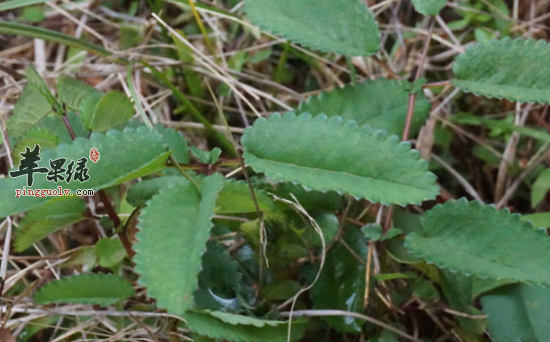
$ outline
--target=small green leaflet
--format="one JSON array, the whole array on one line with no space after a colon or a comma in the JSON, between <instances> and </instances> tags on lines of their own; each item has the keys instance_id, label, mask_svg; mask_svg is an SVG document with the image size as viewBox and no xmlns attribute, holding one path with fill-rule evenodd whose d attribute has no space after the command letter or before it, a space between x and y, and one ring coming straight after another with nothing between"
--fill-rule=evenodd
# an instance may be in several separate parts
<instances>
[{"instance_id":1,"label":"small green leaflet","mask_svg":"<svg viewBox=\"0 0 550 342\"><path fill-rule=\"evenodd\" d=\"M132 285L122 278L113 275L85 273L75 276L62 278L58 280L51 281L39 289L33 296L34 302L38 304L63 303L86 304L100 305L105 306L110 305L120 300L133 296L134 292Z\"/></svg>"},{"instance_id":2,"label":"small green leaflet","mask_svg":"<svg viewBox=\"0 0 550 342\"><path fill-rule=\"evenodd\" d=\"M73 181L69 183L63 182L57 183L46 181L46 174L34 174L34 180L33 189L54 189L60 186L64 189L75 191L77 189L92 189L96 190L115 185L155 172L163 168L168 157L167 147L158 132L140 126L138 129L112 130L105 134L95 133L88 139L78 138L71 144L61 144L55 150L41 151L39 166L49 168L49 160L61 157L73 160L89 156L92 147L96 147L101 155L100 159L97 163L87 162L89 181L82 183ZM16 189L22 189L27 186L27 176L15 178L0 179L0 217L11 215L31 209L52 199L51 197L42 197L22 196L14 199Z\"/></svg>"},{"instance_id":3,"label":"small green leaflet","mask_svg":"<svg viewBox=\"0 0 550 342\"><path fill-rule=\"evenodd\" d=\"M550 272L548 268L550 261L550 239L544 231L535 228L529 223L521 220L519 215L510 213L507 209L497 210L492 206L483 205L477 202L469 202L462 199L458 201L449 201L442 205L438 205L423 215L421 222L423 232L413 232L408 235L405 242L406 248L417 257L423 258L428 262L463 273L498 279L505 279L545 285L550 285Z\"/></svg>"},{"instance_id":4,"label":"small green leaflet","mask_svg":"<svg viewBox=\"0 0 550 342\"><path fill-rule=\"evenodd\" d=\"M547 193L550 188L550 169L544 169L539 175L535 181L532 187L531 194L531 205L534 209L545 197Z\"/></svg>"},{"instance_id":5,"label":"small green leaflet","mask_svg":"<svg viewBox=\"0 0 550 342\"><path fill-rule=\"evenodd\" d=\"M65 76L60 76L57 86L58 98L69 108L75 111L79 111L86 98L92 94L103 94L97 90L93 87L85 83L69 77Z\"/></svg>"},{"instance_id":6,"label":"small green leaflet","mask_svg":"<svg viewBox=\"0 0 550 342\"><path fill-rule=\"evenodd\" d=\"M125 249L121 242L118 238L113 239L109 238L104 238L99 240L94 247L94 252L97 257L98 263L101 266L107 268L113 267L120 263L124 259L127 254Z\"/></svg>"},{"instance_id":7,"label":"small green leaflet","mask_svg":"<svg viewBox=\"0 0 550 342\"><path fill-rule=\"evenodd\" d=\"M135 113L133 105L129 98L122 93L114 91L102 96L96 103L92 113L90 124L86 127L93 131L100 132L104 132L111 128L124 123L128 121ZM84 103L89 104L86 102L82 102Z\"/></svg>"},{"instance_id":8,"label":"small green leaflet","mask_svg":"<svg viewBox=\"0 0 550 342\"><path fill-rule=\"evenodd\" d=\"M136 272L140 274L139 283L146 287L149 295L157 300L158 308L166 308L171 314L182 315L193 304L193 294L197 287L197 278L201 265L201 258L206 248L216 199L223 186L223 176L215 174L200 181L199 189L189 182L177 184L163 189L151 199L147 206L140 215L137 238L139 240L135 247Z\"/></svg>"},{"instance_id":9,"label":"small green leaflet","mask_svg":"<svg viewBox=\"0 0 550 342\"><path fill-rule=\"evenodd\" d=\"M322 51L354 56L370 56L378 51L380 42L380 34L378 30L378 25L373 14L361 0L245 0L245 10L254 24L267 31L308 47Z\"/></svg>"},{"instance_id":10,"label":"small green leaflet","mask_svg":"<svg viewBox=\"0 0 550 342\"><path fill-rule=\"evenodd\" d=\"M190 161L188 144L186 138L179 132L171 128L166 127L160 124L157 124L153 127L162 135L164 140L167 144L169 149L172 151L172 155L177 163L184 164L188 164Z\"/></svg>"},{"instance_id":11,"label":"small green leaflet","mask_svg":"<svg viewBox=\"0 0 550 342\"><path fill-rule=\"evenodd\" d=\"M360 125L369 125L373 128L386 130L390 134L402 135L404 124L407 114L409 93L406 88L411 85L401 83L402 81L380 78L374 81L368 80L357 85L347 85L343 88L339 88L310 97L307 101L300 103L297 113L308 112L313 115L324 113L329 117L340 116L346 121L354 120ZM416 134L427 118L431 107L430 103L420 91L417 96L410 134L412 136Z\"/></svg>"},{"instance_id":12,"label":"small green leaflet","mask_svg":"<svg viewBox=\"0 0 550 342\"><path fill-rule=\"evenodd\" d=\"M38 207L28 211L18 227L15 240L15 250L21 252L35 243L47 236L67 226L85 219L83 214L86 209L86 205L83 199L76 197L57 197L52 200Z\"/></svg>"},{"instance_id":13,"label":"small green leaflet","mask_svg":"<svg viewBox=\"0 0 550 342\"><path fill-rule=\"evenodd\" d=\"M47 100L51 107L55 108L57 113L60 114L62 113L62 109L56 99L53 95L45 82L35 68L31 66L24 69L27 77L28 84L40 92L43 97Z\"/></svg>"},{"instance_id":14,"label":"small green leaflet","mask_svg":"<svg viewBox=\"0 0 550 342\"><path fill-rule=\"evenodd\" d=\"M33 86L27 85L24 89L15 105L13 115L8 120L7 124L10 137L14 139L20 139L25 132L52 112L51 106L44 96L36 89Z\"/></svg>"},{"instance_id":15,"label":"small green leaflet","mask_svg":"<svg viewBox=\"0 0 550 342\"><path fill-rule=\"evenodd\" d=\"M262 172L272 179L295 182L313 190L326 191L332 190L378 203L403 205L421 202L436 197L438 190L434 175L428 171L427 162L420 159L417 151L412 151L408 143L401 143L396 136L387 136L385 132L372 130L369 126L360 127L353 121L344 123L341 117L333 117L329 119L326 115L318 115L314 117L307 113L297 116L292 112L284 115L274 114L267 119L261 118L255 121L254 125L246 129L242 140L245 162L258 172Z\"/></svg>"},{"instance_id":16,"label":"small green leaflet","mask_svg":"<svg viewBox=\"0 0 550 342\"><path fill-rule=\"evenodd\" d=\"M441 10L446 6L447 0L412 0L412 2L416 11L422 14L432 16L438 15Z\"/></svg>"},{"instance_id":17,"label":"small green leaflet","mask_svg":"<svg viewBox=\"0 0 550 342\"><path fill-rule=\"evenodd\" d=\"M221 214L252 213L256 213L256 208L253 199L252 199L250 190L246 182L240 181L233 181L233 180L225 183L223 190L221 191L216 204L216 213ZM256 201L261 212L265 212L275 210L275 205L273 200L263 190L254 189Z\"/></svg>"},{"instance_id":18,"label":"small green leaflet","mask_svg":"<svg viewBox=\"0 0 550 342\"><path fill-rule=\"evenodd\" d=\"M512 101L536 103L550 103L550 69L547 62L550 58L550 45L544 41L505 38L501 40L493 40L487 43L479 43L469 48L457 58L453 68L456 78L452 80L453 84L465 91L492 98L505 98Z\"/></svg>"}]
</instances>

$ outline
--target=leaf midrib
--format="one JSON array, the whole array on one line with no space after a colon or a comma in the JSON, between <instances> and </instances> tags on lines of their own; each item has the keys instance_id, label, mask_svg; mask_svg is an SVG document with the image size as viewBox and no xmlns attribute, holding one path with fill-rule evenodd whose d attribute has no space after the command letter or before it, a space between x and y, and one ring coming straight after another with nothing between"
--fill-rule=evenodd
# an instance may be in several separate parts
<instances>
[{"instance_id":1,"label":"leaf midrib","mask_svg":"<svg viewBox=\"0 0 550 342\"><path fill-rule=\"evenodd\" d=\"M330 172L342 174L363 179L364 178L370 179L376 181L383 183L388 183L392 185L400 185L425 192L429 191L425 187L413 186L409 183L403 183L395 181L392 181L384 179L376 178L369 176L363 176L343 171L333 170L329 169L325 169L300 165L286 162L282 162L267 158L262 158L251 152L248 153L261 160L267 161L275 164L290 165L299 168L303 168L307 170L312 170Z\"/></svg>"}]
</instances>

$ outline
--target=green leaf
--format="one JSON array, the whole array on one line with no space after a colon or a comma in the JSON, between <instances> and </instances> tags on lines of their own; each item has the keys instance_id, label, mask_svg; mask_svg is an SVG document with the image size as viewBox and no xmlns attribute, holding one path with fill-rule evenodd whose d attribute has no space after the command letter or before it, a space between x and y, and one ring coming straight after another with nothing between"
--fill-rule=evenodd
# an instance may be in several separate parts
<instances>
[{"instance_id":1,"label":"green leaf","mask_svg":"<svg viewBox=\"0 0 550 342\"><path fill-rule=\"evenodd\" d=\"M346 121L354 120L360 125L369 124L372 128L385 130L390 134L402 135L407 115L409 93L400 81L380 78L374 81L369 80L357 85L350 85L327 92L322 92L318 95L310 97L307 101L300 104L298 112L308 112L313 115L324 113L330 117L335 116L340 116ZM411 125L411 136L416 134L427 118L431 107L430 103L423 94L419 93L416 101L413 121Z\"/></svg>"},{"instance_id":2,"label":"green leaf","mask_svg":"<svg viewBox=\"0 0 550 342\"><path fill-rule=\"evenodd\" d=\"M85 273L79 275L63 278L49 282L38 290L33 297L34 302L38 304L63 303L86 304L90 304L106 306L134 295L134 289L127 281L115 275Z\"/></svg>"},{"instance_id":3,"label":"green leaf","mask_svg":"<svg viewBox=\"0 0 550 342\"><path fill-rule=\"evenodd\" d=\"M320 211L312 214L312 216L317 223L321 229L325 242L327 245L332 242L332 241L337 234L338 230L340 224L338 218L333 213L325 212ZM316 231L308 227L306 227L305 231L301 237L308 247L319 248L323 247L322 246L321 238Z\"/></svg>"},{"instance_id":4,"label":"green leaf","mask_svg":"<svg viewBox=\"0 0 550 342\"><path fill-rule=\"evenodd\" d=\"M221 150L220 148L216 147L212 149L209 154L210 154L209 159L209 163L212 164L212 165L217 163L222 151Z\"/></svg>"},{"instance_id":5,"label":"green leaf","mask_svg":"<svg viewBox=\"0 0 550 342\"><path fill-rule=\"evenodd\" d=\"M32 6L24 9L21 15L21 17L28 21L32 23L37 23L43 21L46 17L43 9L37 6Z\"/></svg>"},{"instance_id":6,"label":"green leaf","mask_svg":"<svg viewBox=\"0 0 550 342\"><path fill-rule=\"evenodd\" d=\"M338 242L327 252L325 264L318 281L311 291L311 298L315 309L322 309L341 310L355 312L362 312L365 287L365 262L359 262L355 257L343 244ZM366 239L359 229L346 229L343 238L356 255L366 260L368 248ZM350 316L343 317L325 317L324 319L334 328L340 332L344 333L349 332L360 332L363 322Z\"/></svg>"},{"instance_id":7,"label":"green leaf","mask_svg":"<svg viewBox=\"0 0 550 342\"><path fill-rule=\"evenodd\" d=\"M472 305L475 298L473 291L474 282L479 280L481 278L474 276L466 276L460 273L454 273L444 269L441 271L440 282L440 286L451 309L471 315L478 315L482 314L479 310ZM473 319L465 317L458 317L457 315L456 319L461 327L470 332L478 335L484 333L487 323L484 319ZM491 279L490 279L490 281L496 281Z\"/></svg>"},{"instance_id":8,"label":"green leaf","mask_svg":"<svg viewBox=\"0 0 550 342\"><path fill-rule=\"evenodd\" d=\"M81 100L79 109L83 125L87 128L90 129L92 126L93 117L97 106L99 102L105 95L104 93L97 91L99 92L94 92L88 93L90 94Z\"/></svg>"},{"instance_id":9,"label":"green leaf","mask_svg":"<svg viewBox=\"0 0 550 342\"><path fill-rule=\"evenodd\" d=\"M337 1L327 0L245 0L245 10L253 23L263 29L272 33L294 41L307 47L324 51L353 56L371 56L379 50L380 36L377 23L372 13L361 0L341 0Z\"/></svg>"},{"instance_id":10,"label":"green leaf","mask_svg":"<svg viewBox=\"0 0 550 342\"><path fill-rule=\"evenodd\" d=\"M57 86L57 89L59 100L66 104L70 109L76 110L80 110L81 106L84 102L86 98L92 94L97 94L102 95L103 93L97 90L93 87L81 81L65 76L60 76Z\"/></svg>"},{"instance_id":11,"label":"green leaf","mask_svg":"<svg viewBox=\"0 0 550 342\"><path fill-rule=\"evenodd\" d=\"M108 268L113 267L117 265L124 259L127 254L125 249L120 240L120 239L103 238L97 242L94 248L94 252L97 257L99 265L103 267Z\"/></svg>"},{"instance_id":12,"label":"green leaf","mask_svg":"<svg viewBox=\"0 0 550 342\"><path fill-rule=\"evenodd\" d=\"M7 124L10 137L14 139L20 139L23 134L30 128L36 124L52 111L51 106L44 96L36 89L34 87L27 85L24 89L14 108L13 115L8 120Z\"/></svg>"},{"instance_id":13,"label":"green leaf","mask_svg":"<svg viewBox=\"0 0 550 342\"><path fill-rule=\"evenodd\" d=\"M473 46L457 57L453 70L457 78L452 80L453 84L465 91L488 97L503 98L513 101L523 102L550 103L550 70L546 62L550 57L550 46L543 41L517 39L513 40L507 38L502 40L493 40L488 43L480 43Z\"/></svg>"},{"instance_id":14,"label":"green leaf","mask_svg":"<svg viewBox=\"0 0 550 342\"><path fill-rule=\"evenodd\" d=\"M250 190L246 182L227 181L217 200L216 207L216 213L221 214L248 213L256 213L256 208L251 196ZM270 211L275 209L274 201L263 191L256 189L254 189L256 200L260 210L264 212Z\"/></svg>"},{"instance_id":15,"label":"green leaf","mask_svg":"<svg viewBox=\"0 0 550 342\"><path fill-rule=\"evenodd\" d=\"M130 99L124 94L120 92L114 91L102 96L95 106L92 116L89 128L93 131L102 132L128 121L135 113L133 105Z\"/></svg>"},{"instance_id":16,"label":"green leaf","mask_svg":"<svg viewBox=\"0 0 550 342\"><path fill-rule=\"evenodd\" d=\"M312 210L333 212L339 209L343 205L342 196L333 191L324 192L314 191L309 191L298 185L291 183L279 183L273 190L269 189L267 190L273 193L279 197L288 199L289 200L293 200L291 195L295 196L298 201L305 209Z\"/></svg>"},{"instance_id":17,"label":"green leaf","mask_svg":"<svg viewBox=\"0 0 550 342\"><path fill-rule=\"evenodd\" d=\"M178 184L187 183L187 181L185 178L178 176L164 176L156 178L147 179L132 185L128 191L126 201L131 205L136 207L139 206L145 206L147 201L151 199L155 195L162 189Z\"/></svg>"},{"instance_id":18,"label":"green leaf","mask_svg":"<svg viewBox=\"0 0 550 342\"><path fill-rule=\"evenodd\" d=\"M169 148L172 152L172 155L177 163L184 164L188 164L190 161L189 154L189 150L187 141L180 132L175 131L173 128L168 128L158 123L155 127L162 135L164 140L167 144Z\"/></svg>"},{"instance_id":19,"label":"green leaf","mask_svg":"<svg viewBox=\"0 0 550 342\"><path fill-rule=\"evenodd\" d=\"M232 258L223 246L217 243L211 243L202 257L202 269L198 278L200 290L206 291L210 291L219 296L224 297L233 296L240 285L242 276L239 270L239 266Z\"/></svg>"},{"instance_id":20,"label":"green leaf","mask_svg":"<svg viewBox=\"0 0 550 342\"><path fill-rule=\"evenodd\" d=\"M547 193L550 188L550 169L544 169L539 175L534 183L532 187L531 194L531 205L534 209L545 197Z\"/></svg>"},{"instance_id":21,"label":"green leaf","mask_svg":"<svg viewBox=\"0 0 550 342\"><path fill-rule=\"evenodd\" d=\"M205 151L200 149L196 147L191 147L190 150L194 157L198 160L204 164L208 164L212 165L216 163L218 159L221 154L221 150L219 148L215 148L210 151Z\"/></svg>"},{"instance_id":22,"label":"green leaf","mask_svg":"<svg viewBox=\"0 0 550 342\"><path fill-rule=\"evenodd\" d=\"M416 11L420 13L425 15L432 16L438 15L441 10L445 7L447 0L412 0L413 5Z\"/></svg>"},{"instance_id":23,"label":"green leaf","mask_svg":"<svg viewBox=\"0 0 550 342\"><path fill-rule=\"evenodd\" d=\"M67 184L64 180L57 184L46 180L46 174L34 174L33 189L56 189L59 185L65 190L72 190L74 195L75 189L90 189L97 190L115 185L153 173L163 168L168 156L167 148L158 132L142 127L137 129L111 130L105 134L93 133L90 139L77 138L72 144L60 144L55 151L50 150L41 152L39 166L49 168L49 160L62 157L67 159L65 169L70 161L85 157L89 157L91 148L96 147L100 154L100 160L96 163L88 161L86 165L90 179L84 183L73 181ZM21 196L14 199L15 189L22 189L27 186L27 176L15 178L0 179L0 217L11 215L31 209L52 199L48 197Z\"/></svg>"},{"instance_id":24,"label":"green leaf","mask_svg":"<svg viewBox=\"0 0 550 342\"><path fill-rule=\"evenodd\" d=\"M537 213L525 215L522 216L522 220L526 221L530 221L533 225L534 227L538 227L545 228L550 227L550 212L543 212L541 213Z\"/></svg>"},{"instance_id":25,"label":"green leaf","mask_svg":"<svg viewBox=\"0 0 550 342\"><path fill-rule=\"evenodd\" d=\"M190 147L190 151L197 160L204 164L208 164L210 160L210 153L207 151L205 151L193 146L194 147Z\"/></svg>"},{"instance_id":26,"label":"green leaf","mask_svg":"<svg viewBox=\"0 0 550 342\"><path fill-rule=\"evenodd\" d=\"M287 334L288 322L276 321L267 321L245 316L221 312L198 311L197 310L186 312L185 317L191 331L211 338L239 342L287 342ZM301 320L296 320L292 322L291 341L296 341L300 339L305 329L305 321Z\"/></svg>"},{"instance_id":27,"label":"green leaf","mask_svg":"<svg viewBox=\"0 0 550 342\"><path fill-rule=\"evenodd\" d=\"M138 242L135 246L136 273L141 274L140 283L146 287L149 295L157 300L158 307L165 308L171 313L181 315L193 304L193 293L197 287L197 278L201 265L201 257L206 247L216 199L223 185L223 178L219 173L201 180L199 191L189 182L174 185L168 188L162 189L159 194L154 196L140 215L139 231L137 235Z\"/></svg>"},{"instance_id":28,"label":"green leaf","mask_svg":"<svg viewBox=\"0 0 550 342\"><path fill-rule=\"evenodd\" d=\"M406 237L406 246L415 256L420 257L431 263L463 273L498 279L505 279L550 285L550 274L547 270L547 266L550 262L550 238L541 230L535 229L527 222L521 221L519 214L512 215L507 209L498 211L492 206L486 206L476 202L469 202L463 199L458 201L449 201L442 205L437 206L424 214L421 220L423 233L413 232Z\"/></svg>"},{"instance_id":29,"label":"green leaf","mask_svg":"<svg viewBox=\"0 0 550 342\"><path fill-rule=\"evenodd\" d=\"M284 115L274 114L267 119L261 118L255 121L254 125L246 129L242 140L245 162L258 172L263 172L270 178L285 181L295 182L314 190L325 191L331 190L380 203L406 205L434 198L439 191L435 183L435 175L429 172L427 162L420 159L417 152L411 150L409 143L401 143L396 136L388 136L382 131L374 131L368 126L360 127L353 121L344 123L340 117L327 118L324 114L313 118L307 113L297 116L292 112Z\"/></svg>"},{"instance_id":30,"label":"green leaf","mask_svg":"<svg viewBox=\"0 0 550 342\"><path fill-rule=\"evenodd\" d=\"M89 51L99 56L108 57L112 55L112 53L97 45L92 43L88 40L84 39L80 39L55 31L29 25L26 25L14 22L4 21L0 21L0 33L26 37L37 39L42 39L71 47ZM119 58L118 57L117 62L126 62ZM15 1L20 3L20 0Z\"/></svg>"},{"instance_id":31,"label":"green leaf","mask_svg":"<svg viewBox=\"0 0 550 342\"><path fill-rule=\"evenodd\" d=\"M483 307L483 311L488 315L489 327L489 331L493 340L497 342L513 342L518 341L541 342L550 340L550 289L534 285L520 284L516 284L497 289L482 297L481 302Z\"/></svg>"},{"instance_id":32,"label":"green leaf","mask_svg":"<svg viewBox=\"0 0 550 342\"><path fill-rule=\"evenodd\" d=\"M67 226L78 222L86 218L82 215L86 209L86 204L81 198L75 197L58 197L49 202L31 210L29 210L19 225L16 236L14 245L17 252L21 252L47 236Z\"/></svg>"},{"instance_id":33,"label":"green leaf","mask_svg":"<svg viewBox=\"0 0 550 342\"><path fill-rule=\"evenodd\" d=\"M35 126L30 128L16 144L12 151L13 160L15 164L18 164L22 157L20 153L26 151L25 147L29 146L33 146L36 144L40 145L41 150L54 149L58 145L59 141L58 137L54 134L40 127Z\"/></svg>"},{"instance_id":34,"label":"green leaf","mask_svg":"<svg viewBox=\"0 0 550 342\"><path fill-rule=\"evenodd\" d=\"M53 134L58 138L60 143L72 144L73 140L68 131L61 117L52 113L47 116L42 120L35 125L35 127L46 130ZM87 139L90 135L90 131L86 130L81 120L81 117L74 112L70 111L67 114L67 118L76 136Z\"/></svg>"},{"instance_id":35,"label":"green leaf","mask_svg":"<svg viewBox=\"0 0 550 342\"><path fill-rule=\"evenodd\" d=\"M37 71L32 66L28 66L30 67L25 68L25 71L28 83L37 90L38 90L43 97L47 100L50 105L55 107L55 108L59 109L58 103L56 99L53 95L48 87L45 82ZM61 111L58 111L58 115L62 113Z\"/></svg>"}]
</instances>

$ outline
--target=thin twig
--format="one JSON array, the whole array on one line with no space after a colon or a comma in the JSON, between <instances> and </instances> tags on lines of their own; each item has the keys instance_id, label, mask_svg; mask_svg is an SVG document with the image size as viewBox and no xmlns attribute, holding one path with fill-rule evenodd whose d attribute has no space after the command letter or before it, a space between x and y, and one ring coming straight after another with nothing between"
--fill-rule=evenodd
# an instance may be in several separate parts
<instances>
[{"instance_id":1,"label":"thin twig","mask_svg":"<svg viewBox=\"0 0 550 342\"><path fill-rule=\"evenodd\" d=\"M118 227L120 229L121 221L117 213L109 199L104 190L100 190L96 193L98 193L100 200L101 200L108 215L117 230L117 234L121 241L130 259L135 253L132 248L132 246L127 237L124 231L118 231ZM63 121L70 135L73 140L77 137L65 114L63 116Z\"/></svg>"}]
</instances>

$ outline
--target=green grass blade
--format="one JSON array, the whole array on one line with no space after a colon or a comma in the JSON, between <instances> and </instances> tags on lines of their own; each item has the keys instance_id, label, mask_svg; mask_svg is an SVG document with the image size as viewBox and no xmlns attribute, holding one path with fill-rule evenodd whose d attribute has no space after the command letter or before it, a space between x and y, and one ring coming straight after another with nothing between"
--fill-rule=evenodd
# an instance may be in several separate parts
<instances>
[{"instance_id":1,"label":"green grass blade","mask_svg":"<svg viewBox=\"0 0 550 342\"><path fill-rule=\"evenodd\" d=\"M100 46L84 40L78 39L62 33L51 30L41 28L18 23L4 21L0 21L0 33L26 37L44 39L44 40L57 43L71 47L85 50L103 57L107 57L112 56L112 53ZM116 59L120 62L123 59Z\"/></svg>"},{"instance_id":2,"label":"green grass blade","mask_svg":"<svg viewBox=\"0 0 550 342\"><path fill-rule=\"evenodd\" d=\"M44 3L48 0L10 0L12 1L7 1L0 4L0 12L11 10L28 6L40 4Z\"/></svg>"}]
</instances>

